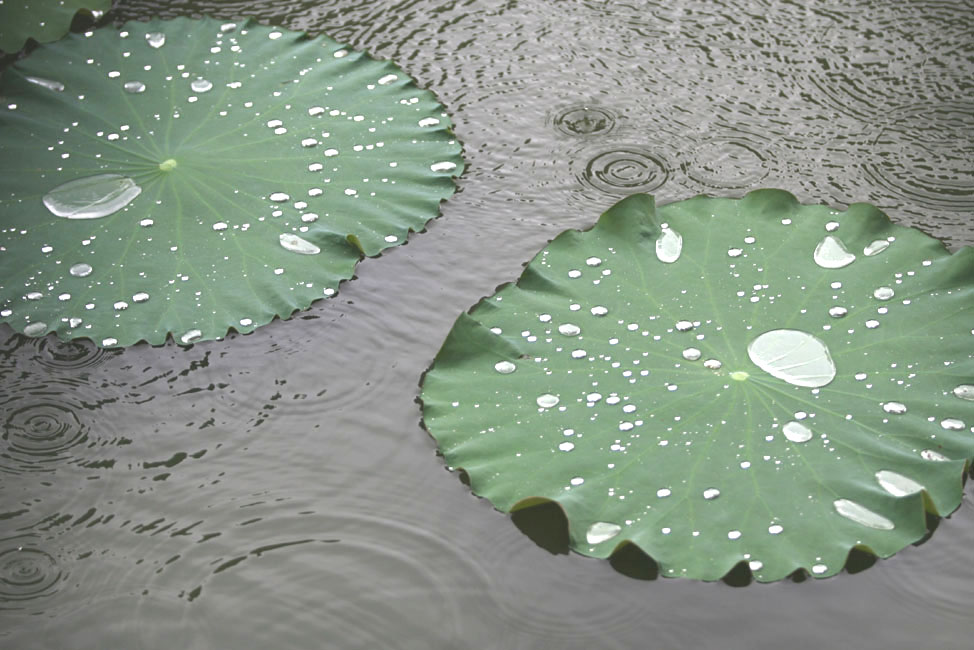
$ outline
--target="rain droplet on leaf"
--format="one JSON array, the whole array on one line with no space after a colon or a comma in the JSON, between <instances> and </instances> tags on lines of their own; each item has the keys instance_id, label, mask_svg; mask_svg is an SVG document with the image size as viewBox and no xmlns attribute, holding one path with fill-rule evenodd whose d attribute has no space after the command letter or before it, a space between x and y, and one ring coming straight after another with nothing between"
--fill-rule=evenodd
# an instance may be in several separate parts
<instances>
[{"instance_id":1,"label":"rain droplet on leaf","mask_svg":"<svg viewBox=\"0 0 974 650\"><path fill-rule=\"evenodd\" d=\"M56 216L72 219L93 219L108 216L125 207L141 193L142 188L130 178L116 174L100 174L66 182L53 189L43 197L43 202L49 211Z\"/></svg>"},{"instance_id":2,"label":"rain droplet on leaf","mask_svg":"<svg viewBox=\"0 0 974 650\"><path fill-rule=\"evenodd\" d=\"M319 254L321 250L318 246L298 236L291 233L282 233L279 237L280 244L287 250L300 254L307 255Z\"/></svg>"},{"instance_id":3,"label":"rain droplet on leaf","mask_svg":"<svg viewBox=\"0 0 974 650\"><path fill-rule=\"evenodd\" d=\"M909 478L895 472L887 470L879 470L875 475L881 487L894 496L900 497L915 493L923 490L923 485Z\"/></svg>"},{"instance_id":4,"label":"rain droplet on leaf","mask_svg":"<svg viewBox=\"0 0 974 650\"><path fill-rule=\"evenodd\" d=\"M516 370L516 366L512 361L502 360L504 361L497 362L494 366L496 372L503 374L508 374L512 373Z\"/></svg>"},{"instance_id":5,"label":"rain droplet on leaf","mask_svg":"<svg viewBox=\"0 0 974 650\"><path fill-rule=\"evenodd\" d=\"M676 231L669 228L664 228L656 241L655 248L656 255L659 260L664 263L673 263L677 261L682 253L683 241L682 235Z\"/></svg>"},{"instance_id":6,"label":"rain droplet on leaf","mask_svg":"<svg viewBox=\"0 0 974 650\"><path fill-rule=\"evenodd\" d=\"M892 521L858 503L848 499L838 499L833 502L836 511L842 516L854 522L867 527L880 530L890 530L894 529L894 525Z\"/></svg>"},{"instance_id":7,"label":"rain droplet on leaf","mask_svg":"<svg viewBox=\"0 0 974 650\"><path fill-rule=\"evenodd\" d=\"M586 533L586 539L589 544L599 544L615 537L620 533L622 529L619 525L607 522L594 522L588 529Z\"/></svg>"},{"instance_id":8,"label":"rain droplet on leaf","mask_svg":"<svg viewBox=\"0 0 974 650\"><path fill-rule=\"evenodd\" d=\"M747 349L749 357L753 363L773 376L796 386L815 388L827 385L834 379L837 370L825 343L809 333L799 330L779 329L762 333L750 343Z\"/></svg>"},{"instance_id":9,"label":"rain droplet on leaf","mask_svg":"<svg viewBox=\"0 0 974 650\"><path fill-rule=\"evenodd\" d=\"M848 251L843 243L836 236L828 235L817 245L814 251L813 256L815 263L824 268L832 269L845 267L855 261L856 256Z\"/></svg>"}]
</instances>

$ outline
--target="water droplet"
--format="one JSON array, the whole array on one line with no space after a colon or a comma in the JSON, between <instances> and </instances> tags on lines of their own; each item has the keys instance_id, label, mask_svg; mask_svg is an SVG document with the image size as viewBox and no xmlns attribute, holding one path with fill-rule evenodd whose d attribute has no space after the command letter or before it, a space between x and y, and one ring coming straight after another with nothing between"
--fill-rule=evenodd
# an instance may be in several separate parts
<instances>
[{"instance_id":1,"label":"water droplet","mask_svg":"<svg viewBox=\"0 0 974 650\"><path fill-rule=\"evenodd\" d=\"M756 560L752 560L747 563L749 567L752 572L756 572L763 568L763 562Z\"/></svg>"},{"instance_id":2,"label":"water droplet","mask_svg":"<svg viewBox=\"0 0 974 650\"><path fill-rule=\"evenodd\" d=\"M894 496L899 497L922 491L924 486L909 478L895 472L887 470L877 471L875 475L881 487Z\"/></svg>"},{"instance_id":3,"label":"water droplet","mask_svg":"<svg viewBox=\"0 0 974 650\"><path fill-rule=\"evenodd\" d=\"M301 142L302 147L308 148L313 147L319 144L318 140L314 138L304 138Z\"/></svg>"},{"instance_id":4,"label":"water droplet","mask_svg":"<svg viewBox=\"0 0 974 650\"><path fill-rule=\"evenodd\" d=\"M133 295L132 300L137 303L143 303L149 300L150 297L148 293L140 292Z\"/></svg>"},{"instance_id":5,"label":"water droplet","mask_svg":"<svg viewBox=\"0 0 974 650\"><path fill-rule=\"evenodd\" d=\"M703 364L706 369L716 370L722 367L722 363L716 359L706 359Z\"/></svg>"},{"instance_id":6,"label":"water droplet","mask_svg":"<svg viewBox=\"0 0 974 650\"><path fill-rule=\"evenodd\" d=\"M864 256L873 256L878 254L885 250L890 246L890 242L884 239L877 239L864 247L863 252Z\"/></svg>"},{"instance_id":7,"label":"water droplet","mask_svg":"<svg viewBox=\"0 0 974 650\"><path fill-rule=\"evenodd\" d=\"M558 326L559 333L565 336L570 336L572 337L580 335L580 327L576 325L569 323L565 323Z\"/></svg>"},{"instance_id":8,"label":"water droplet","mask_svg":"<svg viewBox=\"0 0 974 650\"><path fill-rule=\"evenodd\" d=\"M546 393L539 396L536 401L538 406L542 408L551 408L557 405L560 401L558 397L554 395Z\"/></svg>"},{"instance_id":9,"label":"water droplet","mask_svg":"<svg viewBox=\"0 0 974 650\"><path fill-rule=\"evenodd\" d=\"M454 170L458 166L453 162L445 161L435 163L430 166L431 171L437 172L444 171L450 171Z\"/></svg>"},{"instance_id":10,"label":"water droplet","mask_svg":"<svg viewBox=\"0 0 974 650\"><path fill-rule=\"evenodd\" d=\"M222 231L227 229L228 228L228 224L224 222L217 222L211 227L215 231Z\"/></svg>"},{"instance_id":11,"label":"water droplet","mask_svg":"<svg viewBox=\"0 0 974 650\"><path fill-rule=\"evenodd\" d=\"M694 326L692 322L684 320L676 322L675 327L679 332L685 332L691 330Z\"/></svg>"},{"instance_id":12,"label":"water droplet","mask_svg":"<svg viewBox=\"0 0 974 650\"><path fill-rule=\"evenodd\" d=\"M66 182L53 189L43 197L43 202L49 211L56 216L72 219L91 219L105 217L125 207L141 193L142 189L130 178L116 174L100 174Z\"/></svg>"},{"instance_id":13,"label":"water droplet","mask_svg":"<svg viewBox=\"0 0 974 650\"><path fill-rule=\"evenodd\" d=\"M599 544L615 537L621 532L622 527L616 524L605 522L596 522L589 527L586 534L586 539L589 544Z\"/></svg>"},{"instance_id":14,"label":"water droplet","mask_svg":"<svg viewBox=\"0 0 974 650\"><path fill-rule=\"evenodd\" d=\"M834 318L841 318L847 315L848 311L847 308L839 306L835 306L829 309L829 315Z\"/></svg>"},{"instance_id":15,"label":"water droplet","mask_svg":"<svg viewBox=\"0 0 974 650\"><path fill-rule=\"evenodd\" d=\"M817 564L812 566L811 570L816 575L825 573L827 570L827 566L823 564Z\"/></svg>"},{"instance_id":16,"label":"water droplet","mask_svg":"<svg viewBox=\"0 0 974 650\"><path fill-rule=\"evenodd\" d=\"M586 264L589 266L595 267L599 266L602 262L601 258L595 257L591 257L586 260Z\"/></svg>"},{"instance_id":17,"label":"water droplet","mask_svg":"<svg viewBox=\"0 0 974 650\"><path fill-rule=\"evenodd\" d=\"M974 401L974 385L963 384L953 388L953 394L958 398L970 401Z\"/></svg>"},{"instance_id":18,"label":"water droplet","mask_svg":"<svg viewBox=\"0 0 974 650\"><path fill-rule=\"evenodd\" d=\"M587 352L582 349L576 349L571 352L572 358L577 359L582 359L587 356Z\"/></svg>"},{"instance_id":19,"label":"water droplet","mask_svg":"<svg viewBox=\"0 0 974 650\"><path fill-rule=\"evenodd\" d=\"M683 350L682 355L686 360L695 361L699 359L702 354L700 350L696 348L690 347Z\"/></svg>"},{"instance_id":20,"label":"water droplet","mask_svg":"<svg viewBox=\"0 0 974 650\"><path fill-rule=\"evenodd\" d=\"M282 37L283 33L278 31L274 31L268 34L268 38L271 40L276 40Z\"/></svg>"},{"instance_id":21,"label":"water droplet","mask_svg":"<svg viewBox=\"0 0 974 650\"><path fill-rule=\"evenodd\" d=\"M706 500L711 500L715 499L720 496L720 491L716 488L708 488L703 491L703 498Z\"/></svg>"},{"instance_id":22,"label":"water droplet","mask_svg":"<svg viewBox=\"0 0 974 650\"><path fill-rule=\"evenodd\" d=\"M287 194L282 192L275 192L270 195L269 198L271 201L278 202L284 202L288 201L291 197Z\"/></svg>"},{"instance_id":23,"label":"water droplet","mask_svg":"<svg viewBox=\"0 0 974 650\"><path fill-rule=\"evenodd\" d=\"M927 449L922 451L920 455L925 460L929 461L942 462L946 462L950 460L948 457L934 450Z\"/></svg>"},{"instance_id":24,"label":"water droplet","mask_svg":"<svg viewBox=\"0 0 974 650\"><path fill-rule=\"evenodd\" d=\"M833 232L838 229L841 225L837 222L833 221L826 223L825 229L829 232Z\"/></svg>"},{"instance_id":25,"label":"water droplet","mask_svg":"<svg viewBox=\"0 0 974 650\"><path fill-rule=\"evenodd\" d=\"M145 35L146 40L149 46L156 49L160 48L164 45L166 41L166 37L164 33L158 32L152 32Z\"/></svg>"},{"instance_id":26,"label":"water droplet","mask_svg":"<svg viewBox=\"0 0 974 650\"><path fill-rule=\"evenodd\" d=\"M584 478L580 477L573 477L570 481L571 485L576 486L580 485L584 483Z\"/></svg>"},{"instance_id":27,"label":"water droplet","mask_svg":"<svg viewBox=\"0 0 974 650\"><path fill-rule=\"evenodd\" d=\"M892 530L894 526L893 522L879 514L853 501L846 499L837 499L833 503L836 510L840 515L854 522L867 527L879 530Z\"/></svg>"},{"instance_id":28,"label":"water droplet","mask_svg":"<svg viewBox=\"0 0 974 650\"><path fill-rule=\"evenodd\" d=\"M781 525L776 524L769 526L768 530L769 534L775 535L779 534L784 531Z\"/></svg>"},{"instance_id":29,"label":"water droplet","mask_svg":"<svg viewBox=\"0 0 974 650\"><path fill-rule=\"evenodd\" d=\"M835 378L836 368L825 343L809 333L799 330L779 329L769 331L760 335L749 344L747 351L752 362L766 372L793 385L814 388L825 386Z\"/></svg>"},{"instance_id":30,"label":"water droplet","mask_svg":"<svg viewBox=\"0 0 974 650\"><path fill-rule=\"evenodd\" d=\"M893 289L885 286L877 288L873 293L873 296L877 299L886 301L894 297L895 293Z\"/></svg>"},{"instance_id":31,"label":"water droplet","mask_svg":"<svg viewBox=\"0 0 974 650\"><path fill-rule=\"evenodd\" d=\"M866 328L870 329L874 329L878 327L880 325L879 321L875 320L867 320L865 323Z\"/></svg>"},{"instance_id":32,"label":"water droplet","mask_svg":"<svg viewBox=\"0 0 974 650\"><path fill-rule=\"evenodd\" d=\"M941 421L941 427L946 430L957 431L964 430L966 427L965 423L961 420L953 418L948 418Z\"/></svg>"},{"instance_id":33,"label":"water droplet","mask_svg":"<svg viewBox=\"0 0 974 650\"><path fill-rule=\"evenodd\" d=\"M45 88L52 91L59 92L63 92L64 88L64 84L58 81L51 80L32 76L24 76L25 80L31 83Z\"/></svg>"},{"instance_id":34,"label":"water droplet","mask_svg":"<svg viewBox=\"0 0 974 650\"><path fill-rule=\"evenodd\" d=\"M92 268L89 264L85 263L79 263L70 267L69 271L70 275L77 277L85 277L92 273Z\"/></svg>"},{"instance_id":35,"label":"water droplet","mask_svg":"<svg viewBox=\"0 0 974 650\"><path fill-rule=\"evenodd\" d=\"M311 255L318 254L322 251L318 246L298 236L291 233L283 233L279 235L279 240L282 247L289 251L305 255Z\"/></svg>"},{"instance_id":36,"label":"water droplet","mask_svg":"<svg viewBox=\"0 0 974 650\"><path fill-rule=\"evenodd\" d=\"M727 533L727 535L728 539L733 540L739 539L742 535L741 531L737 530L732 530Z\"/></svg>"},{"instance_id":37,"label":"water droplet","mask_svg":"<svg viewBox=\"0 0 974 650\"><path fill-rule=\"evenodd\" d=\"M586 401L592 403L599 402L602 398L602 394L593 392L586 395Z\"/></svg>"},{"instance_id":38,"label":"water droplet","mask_svg":"<svg viewBox=\"0 0 974 650\"><path fill-rule=\"evenodd\" d=\"M140 226L145 227L150 227L154 225L154 221L153 219L145 218L147 219L142 219L139 223Z\"/></svg>"},{"instance_id":39,"label":"water droplet","mask_svg":"<svg viewBox=\"0 0 974 650\"><path fill-rule=\"evenodd\" d=\"M802 443L806 442L812 438L813 434L810 428L799 422L795 421L790 421L783 426L782 430L786 438L791 441L797 443Z\"/></svg>"},{"instance_id":40,"label":"water droplet","mask_svg":"<svg viewBox=\"0 0 974 650\"><path fill-rule=\"evenodd\" d=\"M26 294L26 300L40 300L44 295L40 292L33 291Z\"/></svg>"},{"instance_id":41,"label":"water droplet","mask_svg":"<svg viewBox=\"0 0 974 650\"><path fill-rule=\"evenodd\" d=\"M845 267L855 261L856 256L848 251L843 243L839 239L832 235L828 235L818 244L814 251L813 256L815 263L824 268L832 269Z\"/></svg>"},{"instance_id":42,"label":"water droplet","mask_svg":"<svg viewBox=\"0 0 974 650\"><path fill-rule=\"evenodd\" d=\"M739 248L732 248L728 250L727 255L730 257L738 257L743 254L743 250Z\"/></svg>"},{"instance_id":43,"label":"water droplet","mask_svg":"<svg viewBox=\"0 0 974 650\"><path fill-rule=\"evenodd\" d=\"M202 78L198 78L191 82L190 86L193 92L200 93L205 93L209 91L213 88L212 82Z\"/></svg>"},{"instance_id":44,"label":"water droplet","mask_svg":"<svg viewBox=\"0 0 974 650\"><path fill-rule=\"evenodd\" d=\"M575 446L572 442L561 442L558 446L561 451L567 452L573 450Z\"/></svg>"},{"instance_id":45,"label":"water droplet","mask_svg":"<svg viewBox=\"0 0 974 650\"><path fill-rule=\"evenodd\" d=\"M494 367L498 373L504 374L508 374L513 373L516 369L516 365L510 361L504 360L496 363Z\"/></svg>"},{"instance_id":46,"label":"water droplet","mask_svg":"<svg viewBox=\"0 0 974 650\"><path fill-rule=\"evenodd\" d=\"M118 342L116 338L109 337L102 339L102 347L111 347L117 345Z\"/></svg>"},{"instance_id":47,"label":"water droplet","mask_svg":"<svg viewBox=\"0 0 974 650\"><path fill-rule=\"evenodd\" d=\"M183 334L180 338L181 342L185 344L191 343L197 340L202 337L202 332L198 329L191 329Z\"/></svg>"},{"instance_id":48,"label":"water droplet","mask_svg":"<svg viewBox=\"0 0 974 650\"><path fill-rule=\"evenodd\" d=\"M134 94L138 94L144 92L146 89L146 85L140 81L134 80L123 83L123 88L126 92Z\"/></svg>"},{"instance_id":49,"label":"water droplet","mask_svg":"<svg viewBox=\"0 0 974 650\"><path fill-rule=\"evenodd\" d=\"M128 303L124 301L118 301L113 304L113 308L117 311L122 311L128 308Z\"/></svg>"},{"instance_id":50,"label":"water droplet","mask_svg":"<svg viewBox=\"0 0 974 650\"><path fill-rule=\"evenodd\" d=\"M5 318L9 317L13 313L11 309L3 309L1 310L0 311L0 317Z\"/></svg>"},{"instance_id":51,"label":"water droplet","mask_svg":"<svg viewBox=\"0 0 974 650\"><path fill-rule=\"evenodd\" d=\"M422 127L426 127L433 126L439 124L440 120L436 118L432 117L428 117L418 121L418 126Z\"/></svg>"},{"instance_id":52,"label":"water droplet","mask_svg":"<svg viewBox=\"0 0 974 650\"><path fill-rule=\"evenodd\" d=\"M681 234L676 231L669 228L663 228L660 237L656 240L655 249L657 258L664 263L673 263L677 261L682 253L683 239Z\"/></svg>"},{"instance_id":53,"label":"water droplet","mask_svg":"<svg viewBox=\"0 0 974 650\"><path fill-rule=\"evenodd\" d=\"M47 329L47 324L39 321L28 324L24 329L24 333L26 336L35 337L42 335Z\"/></svg>"},{"instance_id":54,"label":"water droplet","mask_svg":"<svg viewBox=\"0 0 974 650\"><path fill-rule=\"evenodd\" d=\"M378 79L378 84L382 85L386 85L398 79L398 76L394 74L388 74Z\"/></svg>"},{"instance_id":55,"label":"water droplet","mask_svg":"<svg viewBox=\"0 0 974 650\"><path fill-rule=\"evenodd\" d=\"M608 313L608 309L603 306L596 306L591 308L592 315L597 316L604 316Z\"/></svg>"},{"instance_id":56,"label":"water droplet","mask_svg":"<svg viewBox=\"0 0 974 650\"><path fill-rule=\"evenodd\" d=\"M888 413L892 414L899 415L903 414L907 412L907 406L899 402L892 401L883 404L883 410Z\"/></svg>"},{"instance_id":57,"label":"water droplet","mask_svg":"<svg viewBox=\"0 0 974 650\"><path fill-rule=\"evenodd\" d=\"M662 488L657 490L656 495L659 498L665 498L671 495L671 490L667 488Z\"/></svg>"}]
</instances>

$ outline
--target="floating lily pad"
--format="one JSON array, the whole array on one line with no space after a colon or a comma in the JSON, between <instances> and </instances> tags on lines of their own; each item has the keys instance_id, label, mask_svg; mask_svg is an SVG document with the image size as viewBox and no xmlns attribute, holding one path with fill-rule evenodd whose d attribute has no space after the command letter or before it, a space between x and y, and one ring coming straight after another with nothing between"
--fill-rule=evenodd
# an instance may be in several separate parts
<instances>
[{"instance_id":1,"label":"floating lily pad","mask_svg":"<svg viewBox=\"0 0 974 650\"><path fill-rule=\"evenodd\" d=\"M19 51L30 37L41 43L54 41L65 35L69 30L76 14L80 11L86 11L97 20L107 11L111 9L111 0L46 0L42 2L25 0L4 0L0 5L0 50L10 53Z\"/></svg>"},{"instance_id":2,"label":"floating lily pad","mask_svg":"<svg viewBox=\"0 0 974 650\"><path fill-rule=\"evenodd\" d=\"M572 549L586 556L606 557L632 543L657 561L662 575L714 580L746 562L758 581L775 581L801 569L819 578L840 572L852 548L887 557L926 535L925 512L946 516L961 504L963 476L974 450L974 248L948 254L942 244L917 230L895 225L874 207L858 203L844 212L800 204L787 192L761 189L739 200L699 197L657 208L647 194L630 196L607 211L590 231L564 231L532 260L521 277L460 316L423 381L423 419L449 465L465 470L473 490L504 512L551 500L566 512Z\"/></svg>"},{"instance_id":3,"label":"floating lily pad","mask_svg":"<svg viewBox=\"0 0 974 650\"><path fill-rule=\"evenodd\" d=\"M160 345L170 334L183 343L223 337L230 327L244 332L309 306L316 299L333 295L342 280L350 278L358 260L399 244L437 215L440 201L452 195L463 163L449 120L433 94L416 86L397 66L351 50L330 39L255 24L181 19L124 25L123 30L101 29L41 47L4 73L0 87L5 103L0 109L0 319L31 337L54 331L63 339L86 337L105 347L129 345L141 340Z\"/></svg>"}]
</instances>

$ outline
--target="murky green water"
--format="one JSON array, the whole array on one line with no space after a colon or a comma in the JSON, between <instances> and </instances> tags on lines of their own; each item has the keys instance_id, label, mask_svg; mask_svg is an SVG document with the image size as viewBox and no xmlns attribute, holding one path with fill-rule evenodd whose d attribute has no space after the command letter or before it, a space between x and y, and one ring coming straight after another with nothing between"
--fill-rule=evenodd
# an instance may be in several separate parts
<instances>
[{"instance_id":1,"label":"murky green water","mask_svg":"<svg viewBox=\"0 0 974 650\"><path fill-rule=\"evenodd\" d=\"M436 92L454 116L470 167L439 219L406 246L359 265L357 280L296 318L221 342L112 351L0 333L0 643L9 648L524 648L968 648L974 628L974 521L971 483L962 509L940 523L930 540L864 570L827 580L747 586L633 579L602 562L543 548L446 472L420 422L416 385L458 313L507 280L550 238L565 228L588 226L600 212L629 192L650 191L663 203L705 192L736 197L755 187L782 187L808 202L873 202L899 223L919 226L956 248L974 243L974 13L967 2L657 2L413 1L249 3L121 2L113 15L120 20L205 13L226 19L249 15L288 27L327 34L391 60Z\"/></svg>"}]
</instances>

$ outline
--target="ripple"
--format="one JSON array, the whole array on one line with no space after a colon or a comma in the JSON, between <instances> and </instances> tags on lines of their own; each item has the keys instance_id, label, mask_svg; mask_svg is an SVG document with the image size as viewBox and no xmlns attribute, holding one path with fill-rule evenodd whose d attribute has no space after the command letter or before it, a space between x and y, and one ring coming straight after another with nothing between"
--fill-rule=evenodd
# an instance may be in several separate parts
<instances>
[{"instance_id":1,"label":"ripple","mask_svg":"<svg viewBox=\"0 0 974 650\"><path fill-rule=\"evenodd\" d=\"M951 103L909 105L891 111L885 124L869 136L867 153L862 164L865 174L873 183L887 191L912 202L925 206L956 211L970 211L974 206L974 103L957 102Z\"/></svg>"},{"instance_id":2,"label":"ripple","mask_svg":"<svg viewBox=\"0 0 974 650\"><path fill-rule=\"evenodd\" d=\"M9 411L1 438L6 443L0 457L0 469L16 471L51 471L55 468L50 464L69 459L68 450L88 439L89 427L80 420L73 407L65 402L52 400L28 405Z\"/></svg>"},{"instance_id":3,"label":"ripple","mask_svg":"<svg viewBox=\"0 0 974 650\"><path fill-rule=\"evenodd\" d=\"M768 156L760 143L732 137L717 137L702 144L690 152L681 167L685 174L695 181L709 188L722 189L741 189L751 187L759 183L769 175Z\"/></svg>"},{"instance_id":4,"label":"ripple","mask_svg":"<svg viewBox=\"0 0 974 650\"><path fill-rule=\"evenodd\" d=\"M37 351L35 359L41 365L52 370L70 372L98 366L105 362L109 358L121 354L122 350L112 350L101 348L89 339L77 339L69 341L62 341L54 336L48 336L35 339L29 339L35 346Z\"/></svg>"},{"instance_id":5,"label":"ripple","mask_svg":"<svg viewBox=\"0 0 974 650\"><path fill-rule=\"evenodd\" d=\"M637 192L651 192L661 187L668 180L670 167L660 155L636 145L618 147L598 153L592 157L578 176L582 182L596 189L613 194L627 194Z\"/></svg>"},{"instance_id":6,"label":"ripple","mask_svg":"<svg viewBox=\"0 0 974 650\"><path fill-rule=\"evenodd\" d=\"M602 106L574 105L559 110L549 117L551 124L559 131L567 135L576 136L588 136L609 134L614 128L617 118L615 113L611 110Z\"/></svg>"},{"instance_id":7,"label":"ripple","mask_svg":"<svg viewBox=\"0 0 974 650\"><path fill-rule=\"evenodd\" d=\"M58 585L63 579L62 571L56 559L44 551L31 545L29 538L21 537L0 541L0 602L18 602L35 600L49 596L56 592Z\"/></svg>"}]
</instances>

